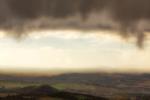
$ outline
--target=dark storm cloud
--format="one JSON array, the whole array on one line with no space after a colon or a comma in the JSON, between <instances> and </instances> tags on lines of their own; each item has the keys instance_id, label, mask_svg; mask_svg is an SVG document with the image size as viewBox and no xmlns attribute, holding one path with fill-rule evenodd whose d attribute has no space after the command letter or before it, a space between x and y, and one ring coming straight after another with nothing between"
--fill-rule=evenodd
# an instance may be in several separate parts
<instances>
[{"instance_id":1,"label":"dark storm cloud","mask_svg":"<svg viewBox=\"0 0 150 100\"><path fill-rule=\"evenodd\" d=\"M0 26L1 30L10 31L14 30L13 34L12 32L7 33L12 35L19 36L25 35L25 31L40 29L61 29L65 28L82 29L86 30L90 29L94 30L98 29L113 30L118 30L121 36L126 37L133 36L137 38L137 43L139 47L142 47L142 43L144 40L145 36L144 31L148 31L149 29L150 11L150 0L0 0Z\"/></svg>"}]
</instances>

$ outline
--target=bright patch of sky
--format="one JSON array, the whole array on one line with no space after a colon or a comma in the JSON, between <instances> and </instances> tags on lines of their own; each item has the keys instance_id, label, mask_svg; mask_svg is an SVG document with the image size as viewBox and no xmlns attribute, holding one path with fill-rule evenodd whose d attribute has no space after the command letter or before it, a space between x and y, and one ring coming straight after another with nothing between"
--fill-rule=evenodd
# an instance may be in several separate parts
<instances>
[{"instance_id":1,"label":"bright patch of sky","mask_svg":"<svg viewBox=\"0 0 150 100\"><path fill-rule=\"evenodd\" d=\"M96 71L109 70L109 71L113 70L120 71L126 70L141 71L150 71L150 61L149 63L150 55L150 51L149 53L150 48L148 47L143 50L139 50L136 46L132 41L128 42L123 40L116 36L111 36L107 34L102 34L98 33L98 34L91 32L86 33L88 32L74 31L45 31L41 32L34 32L26 38L20 41L18 41L14 39L3 36L1 36L0 41L0 69L4 71L6 70L10 70L17 71L15 70L24 71L47 71L64 72L68 72L73 71L71 72L87 71L91 70Z\"/></svg>"}]
</instances>

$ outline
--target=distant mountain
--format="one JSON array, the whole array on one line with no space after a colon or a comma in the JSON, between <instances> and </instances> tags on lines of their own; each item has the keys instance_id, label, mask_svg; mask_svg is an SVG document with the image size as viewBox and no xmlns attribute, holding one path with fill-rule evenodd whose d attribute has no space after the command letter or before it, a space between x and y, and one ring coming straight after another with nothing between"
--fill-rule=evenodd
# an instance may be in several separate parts
<instances>
[{"instance_id":1,"label":"distant mountain","mask_svg":"<svg viewBox=\"0 0 150 100\"><path fill-rule=\"evenodd\" d=\"M61 82L72 83L77 83L90 84L94 85L92 84L99 85L114 85L112 86L119 84L133 85L138 83L150 81L150 74L114 74L102 73L84 74L75 73L71 74L64 74L56 76L51 76L47 77L49 76L38 77L26 76L28 77L24 76L18 76L6 75L8 76L4 75L0 75L0 81L12 81L23 82L40 83L45 83L45 84Z\"/></svg>"}]
</instances>

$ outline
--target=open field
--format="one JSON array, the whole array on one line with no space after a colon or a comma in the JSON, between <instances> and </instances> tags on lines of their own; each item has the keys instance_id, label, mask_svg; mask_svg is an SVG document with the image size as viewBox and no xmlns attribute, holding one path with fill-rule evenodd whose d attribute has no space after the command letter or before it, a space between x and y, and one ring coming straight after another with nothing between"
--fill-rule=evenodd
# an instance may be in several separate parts
<instances>
[{"instance_id":1,"label":"open field","mask_svg":"<svg viewBox=\"0 0 150 100\"><path fill-rule=\"evenodd\" d=\"M34 97L35 100L51 100L49 99L56 100L69 100L65 98L74 98L74 100L92 100L94 99L86 99L89 98L95 98L94 100L145 100L149 100L150 96L150 75L148 74L119 74L64 74L66 75L61 75L49 77L29 77L31 78L26 77L20 78L12 76L6 80L0 78L0 97L15 96L13 95L17 96ZM38 96L36 95L40 93L44 95ZM102 99L97 99L97 98L101 98ZM18 99L13 99L16 100Z\"/></svg>"}]
</instances>

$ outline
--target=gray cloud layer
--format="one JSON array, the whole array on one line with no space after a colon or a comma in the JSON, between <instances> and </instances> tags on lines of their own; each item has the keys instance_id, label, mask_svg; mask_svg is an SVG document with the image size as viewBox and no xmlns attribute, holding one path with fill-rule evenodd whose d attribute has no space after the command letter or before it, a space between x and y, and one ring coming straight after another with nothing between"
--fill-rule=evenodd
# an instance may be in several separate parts
<instances>
[{"instance_id":1,"label":"gray cloud layer","mask_svg":"<svg viewBox=\"0 0 150 100\"><path fill-rule=\"evenodd\" d=\"M145 37L144 32L145 31L149 31L150 9L150 0L0 0L0 29L3 30L8 31L12 30L16 32L12 33L8 33L16 36L20 36L25 34L25 31L33 30L38 29L50 29L65 28L82 29L86 30L90 29L95 30L97 29L116 30L120 31L120 35L124 37L133 36L137 38L137 43L139 47L142 47L142 44Z\"/></svg>"}]
</instances>

